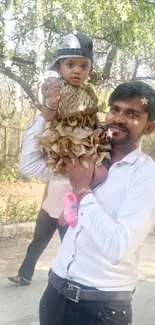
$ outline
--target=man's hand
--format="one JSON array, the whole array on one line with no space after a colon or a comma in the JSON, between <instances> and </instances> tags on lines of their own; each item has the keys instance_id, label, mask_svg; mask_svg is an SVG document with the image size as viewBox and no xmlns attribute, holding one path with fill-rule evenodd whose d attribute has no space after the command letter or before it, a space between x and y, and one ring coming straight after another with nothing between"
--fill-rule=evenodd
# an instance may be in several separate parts
<instances>
[{"instance_id":1,"label":"man's hand","mask_svg":"<svg viewBox=\"0 0 155 325\"><path fill-rule=\"evenodd\" d=\"M102 164L99 167L95 168L95 169L94 173L93 178L90 185L91 189L92 189L104 181L106 180L104 179L106 179L108 175L108 171L106 167Z\"/></svg>"},{"instance_id":2,"label":"man's hand","mask_svg":"<svg viewBox=\"0 0 155 325\"><path fill-rule=\"evenodd\" d=\"M97 128L96 131L99 138L99 140L100 144L104 144L105 142L105 131L103 129L99 128Z\"/></svg>"},{"instance_id":3,"label":"man's hand","mask_svg":"<svg viewBox=\"0 0 155 325\"><path fill-rule=\"evenodd\" d=\"M44 83L42 86L43 106L44 105L46 105L50 107L51 108L57 108L60 99L61 91L61 80L57 78L53 77L49 77Z\"/></svg>"},{"instance_id":4,"label":"man's hand","mask_svg":"<svg viewBox=\"0 0 155 325\"><path fill-rule=\"evenodd\" d=\"M64 217L64 213L62 212L59 217L59 221L58 221L60 226L65 226L67 223Z\"/></svg>"},{"instance_id":5,"label":"man's hand","mask_svg":"<svg viewBox=\"0 0 155 325\"><path fill-rule=\"evenodd\" d=\"M69 177L70 183L74 191L75 192L77 193L86 188L90 188L90 184L92 180L94 174L95 166L97 159L96 155L93 155L91 159L90 164L88 168L84 168L76 157L71 161L72 160L68 160L66 164L66 169Z\"/></svg>"}]
</instances>

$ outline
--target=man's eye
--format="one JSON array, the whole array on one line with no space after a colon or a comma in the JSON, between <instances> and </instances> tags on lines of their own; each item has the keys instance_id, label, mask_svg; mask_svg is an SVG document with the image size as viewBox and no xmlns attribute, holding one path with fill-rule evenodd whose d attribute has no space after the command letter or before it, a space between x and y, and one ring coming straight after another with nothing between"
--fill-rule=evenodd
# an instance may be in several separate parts
<instances>
[{"instance_id":1,"label":"man's eye","mask_svg":"<svg viewBox=\"0 0 155 325\"><path fill-rule=\"evenodd\" d=\"M115 113L118 111L116 108L112 107L110 107L110 112Z\"/></svg>"},{"instance_id":2,"label":"man's eye","mask_svg":"<svg viewBox=\"0 0 155 325\"><path fill-rule=\"evenodd\" d=\"M135 113L130 113L132 112L128 113L129 116L133 118L138 118L138 115Z\"/></svg>"}]
</instances>

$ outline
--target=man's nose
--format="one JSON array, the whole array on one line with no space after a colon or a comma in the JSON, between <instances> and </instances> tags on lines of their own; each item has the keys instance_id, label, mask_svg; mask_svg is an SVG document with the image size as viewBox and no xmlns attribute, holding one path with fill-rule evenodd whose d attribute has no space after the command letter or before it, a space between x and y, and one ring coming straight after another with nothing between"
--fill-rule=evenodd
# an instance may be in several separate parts
<instances>
[{"instance_id":1,"label":"man's nose","mask_svg":"<svg viewBox=\"0 0 155 325\"><path fill-rule=\"evenodd\" d=\"M120 124L118 123L125 124L126 124L126 115L122 112L118 112L113 116L113 120L117 123Z\"/></svg>"}]
</instances>

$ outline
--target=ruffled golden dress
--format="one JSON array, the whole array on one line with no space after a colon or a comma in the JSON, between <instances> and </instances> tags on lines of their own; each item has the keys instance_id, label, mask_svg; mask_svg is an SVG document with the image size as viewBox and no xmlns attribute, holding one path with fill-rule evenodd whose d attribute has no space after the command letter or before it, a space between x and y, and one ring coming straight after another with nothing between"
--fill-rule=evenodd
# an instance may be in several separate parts
<instances>
[{"instance_id":1,"label":"ruffled golden dress","mask_svg":"<svg viewBox=\"0 0 155 325\"><path fill-rule=\"evenodd\" d=\"M91 156L95 153L98 157L97 166L99 166L104 158L110 159L109 151L111 150L110 146L107 141L105 145L101 145L95 130L95 125L98 109L97 107L98 101L93 89L90 85L84 85L80 88L76 88L63 81L61 92L61 96L55 119L51 121L49 126L43 134L42 136L38 137L38 142L43 153L44 153L48 168L57 175L58 174L66 175L65 158L73 158L74 156L78 157L82 165L86 168L88 167Z\"/></svg>"}]
</instances>

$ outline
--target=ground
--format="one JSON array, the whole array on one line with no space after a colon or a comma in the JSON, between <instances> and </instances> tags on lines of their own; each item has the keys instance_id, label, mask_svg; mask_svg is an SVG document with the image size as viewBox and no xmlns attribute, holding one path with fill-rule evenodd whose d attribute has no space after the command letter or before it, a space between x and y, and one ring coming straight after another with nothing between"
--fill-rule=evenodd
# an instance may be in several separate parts
<instances>
[{"instance_id":1,"label":"ground","mask_svg":"<svg viewBox=\"0 0 155 325\"><path fill-rule=\"evenodd\" d=\"M42 255L37 265L33 280L30 286L24 287L19 287L11 283L6 279L7 275L16 275L19 266L22 261L28 244L30 240L22 238L8 239L0 242L0 302L1 300L0 309L0 325L39 325L38 318L38 307L40 298L47 284L47 275L49 268L51 259L53 258L57 251L59 244L58 234L55 235L45 252ZM132 325L155 325L155 236L150 235L144 243L141 261L139 269L139 284L133 299L134 320Z\"/></svg>"}]
</instances>

